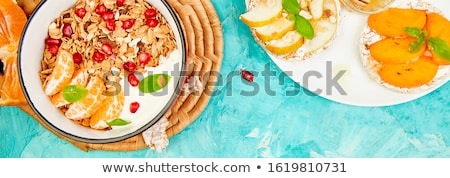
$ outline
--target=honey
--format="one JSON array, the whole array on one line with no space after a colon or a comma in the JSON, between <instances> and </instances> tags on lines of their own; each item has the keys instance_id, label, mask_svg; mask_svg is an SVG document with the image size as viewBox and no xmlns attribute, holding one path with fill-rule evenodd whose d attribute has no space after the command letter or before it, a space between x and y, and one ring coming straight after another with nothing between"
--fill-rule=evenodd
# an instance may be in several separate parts
<instances>
[{"instance_id":1,"label":"honey","mask_svg":"<svg viewBox=\"0 0 450 178\"><path fill-rule=\"evenodd\" d=\"M349 10L354 11L361 13L368 13L366 14L376 13L381 11L385 9L391 4L395 1L393 0L341 0L341 3L349 9Z\"/></svg>"}]
</instances>

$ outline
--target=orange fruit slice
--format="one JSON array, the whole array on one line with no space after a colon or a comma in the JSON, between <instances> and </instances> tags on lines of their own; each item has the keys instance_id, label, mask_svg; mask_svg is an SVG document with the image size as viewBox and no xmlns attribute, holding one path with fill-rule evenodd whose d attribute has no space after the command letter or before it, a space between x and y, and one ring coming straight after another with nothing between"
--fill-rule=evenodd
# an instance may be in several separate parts
<instances>
[{"instance_id":1,"label":"orange fruit slice","mask_svg":"<svg viewBox=\"0 0 450 178\"><path fill-rule=\"evenodd\" d=\"M413 42L418 39L412 38L385 38L370 45L370 53L374 59L378 61L383 63L394 64L401 64L409 62L416 59L424 53L426 49L426 45L422 45L420 50L418 52L412 53L408 51L408 46Z\"/></svg>"},{"instance_id":2,"label":"orange fruit slice","mask_svg":"<svg viewBox=\"0 0 450 178\"><path fill-rule=\"evenodd\" d=\"M46 95L50 96L54 95L59 92L66 86L69 84L72 78L75 69L72 54L64 50L60 50L57 56L56 63L55 61L55 66L51 74L49 75L47 84L45 85L44 90Z\"/></svg>"},{"instance_id":3,"label":"orange fruit slice","mask_svg":"<svg viewBox=\"0 0 450 178\"><path fill-rule=\"evenodd\" d=\"M110 93L112 94L110 95L112 96L106 96L106 99L102 101L102 106L91 116L90 121L90 127L96 129L104 129L108 127L106 123L118 118L122 112L124 104L124 94L122 90L123 89L116 89L120 91Z\"/></svg>"},{"instance_id":4,"label":"orange fruit slice","mask_svg":"<svg viewBox=\"0 0 450 178\"><path fill-rule=\"evenodd\" d=\"M435 37L439 38L443 40L448 44L450 45L450 33L448 29L449 27L450 29L450 21L443 16L439 14L435 13L431 13L427 15L427 21L426 28L428 32L429 36L427 37ZM433 52L432 51L433 56L433 60L436 64L441 65L450 65L450 61L443 59Z\"/></svg>"},{"instance_id":5,"label":"orange fruit slice","mask_svg":"<svg viewBox=\"0 0 450 178\"><path fill-rule=\"evenodd\" d=\"M89 78L89 74L84 70L79 70L74 73L74 74L69 85L77 85L85 87L87 84ZM70 104L69 102L64 99L62 92L60 92L55 95L51 97L51 101L56 107L60 107L65 105Z\"/></svg>"},{"instance_id":6,"label":"orange fruit slice","mask_svg":"<svg viewBox=\"0 0 450 178\"><path fill-rule=\"evenodd\" d=\"M78 120L85 119L90 117L98 110L102 103L102 102L105 98L106 97L102 94L105 92L105 86L103 81L100 77L97 76L91 77L86 87L88 91L88 93L86 97L81 100L71 104L65 114L66 117L73 120Z\"/></svg>"},{"instance_id":7,"label":"orange fruit slice","mask_svg":"<svg viewBox=\"0 0 450 178\"><path fill-rule=\"evenodd\" d=\"M378 34L389 37L408 36L404 29L406 27L416 28L423 29L426 23L427 18L427 14L425 10L409 9L395 8L391 8L386 10L379 13L369 15L368 20L368 26L375 30Z\"/></svg>"},{"instance_id":8,"label":"orange fruit slice","mask_svg":"<svg viewBox=\"0 0 450 178\"><path fill-rule=\"evenodd\" d=\"M0 75L0 105L16 105L25 104L26 100L22 91L18 77L17 64L17 53L19 40L25 24L27 19L24 13L20 7L11 0L2 0L0 3L0 61L2 69L0 69L2 73Z\"/></svg>"}]
</instances>

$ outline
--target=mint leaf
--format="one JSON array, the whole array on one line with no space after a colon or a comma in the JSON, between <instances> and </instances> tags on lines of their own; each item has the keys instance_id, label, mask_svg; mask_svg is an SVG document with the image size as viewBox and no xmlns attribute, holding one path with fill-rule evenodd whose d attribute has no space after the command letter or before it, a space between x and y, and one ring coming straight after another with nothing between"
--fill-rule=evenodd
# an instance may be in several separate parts
<instances>
[{"instance_id":1,"label":"mint leaf","mask_svg":"<svg viewBox=\"0 0 450 178\"><path fill-rule=\"evenodd\" d=\"M422 36L422 31L418 28L405 27L404 30L409 36L417 38L421 38Z\"/></svg>"},{"instance_id":2,"label":"mint leaf","mask_svg":"<svg viewBox=\"0 0 450 178\"><path fill-rule=\"evenodd\" d=\"M302 16L298 15L296 15L295 28L298 33L307 39L311 40L314 36L314 30L311 24L307 19Z\"/></svg>"},{"instance_id":3,"label":"mint leaf","mask_svg":"<svg viewBox=\"0 0 450 178\"><path fill-rule=\"evenodd\" d=\"M167 84L171 78L172 77L166 74L155 74L146 77L140 82L138 87L141 92L146 93L150 93L158 91L164 88Z\"/></svg>"},{"instance_id":4,"label":"mint leaf","mask_svg":"<svg viewBox=\"0 0 450 178\"><path fill-rule=\"evenodd\" d=\"M282 0L282 7L289 13L295 15L299 14L300 10L300 5L298 1L296 0Z\"/></svg>"},{"instance_id":5,"label":"mint leaf","mask_svg":"<svg viewBox=\"0 0 450 178\"><path fill-rule=\"evenodd\" d=\"M440 57L445 59L449 61L450 61L450 46L443 40L439 38L429 38L428 41L428 45L431 50Z\"/></svg>"},{"instance_id":6,"label":"mint leaf","mask_svg":"<svg viewBox=\"0 0 450 178\"><path fill-rule=\"evenodd\" d=\"M107 125L110 126L121 126L128 125L130 122L131 124L131 122L118 118L110 122L107 122Z\"/></svg>"},{"instance_id":7,"label":"mint leaf","mask_svg":"<svg viewBox=\"0 0 450 178\"><path fill-rule=\"evenodd\" d=\"M70 86L66 86L62 91L63 97L67 102L73 103L81 100L88 94L88 90L85 88L81 86L77 85L68 85Z\"/></svg>"}]
</instances>

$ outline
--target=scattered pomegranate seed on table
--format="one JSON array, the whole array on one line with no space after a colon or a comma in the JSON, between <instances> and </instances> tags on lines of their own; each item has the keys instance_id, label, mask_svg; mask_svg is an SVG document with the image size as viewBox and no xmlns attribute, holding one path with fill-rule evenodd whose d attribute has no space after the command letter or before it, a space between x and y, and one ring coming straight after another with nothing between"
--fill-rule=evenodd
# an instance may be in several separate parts
<instances>
[{"instance_id":1,"label":"scattered pomegranate seed on table","mask_svg":"<svg viewBox=\"0 0 450 178\"><path fill-rule=\"evenodd\" d=\"M135 20L133 19L130 19L122 21L122 28L125 30L132 28L135 22Z\"/></svg>"},{"instance_id":2,"label":"scattered pomegranate seed on table","mask_svg":"<svg viewBox=\"0 0 450 178\"><path fill-rule=\"evenodd\" d=\"M103 4L98 5L95 9L95 11L98 15L102 15L107 12L107 9L105 5Z\"/></svg>"},{"instance_id":3,"label":"scattered pomegranate seed on table","mask_svg":"<svg viewBox=\"0 0 450 178\"><path fill-rule=\"evenodd\" d=\"M140 106L141 105L137 102L132 102L130 105L130 112L132 113L136 113Z\"/></svg>"},{"instance_id":4,"label":"scattered pomegranate seed on table","mask_svg":"<svg viewBox=\"0 0 450 178\"><path fill-rule=\"evenodd\" d=\"M253 82L254 80L254 75L250 72L246 70L242 70L241 72L242 78L249 82Z\"/></svg>"},{"instance_id":5,"label":"scattered pomegranate seed on table","mask_svg":"<svg viewBox=\"0 0 450 178\"><path fill-rule=\"evenodd\" d=\"M147 19L147 20L146 24L150 27L156 27L158 24L159 23L158 20L154 19Z\"/></svg>"},{"instance_id":6,"label":"scattered pomegranate seed on table","mask_svg":"<svg viewBox=\"0 0 450 178\"><path fill-rule=\"evenodd\" d=\"M150 60L151 60L151 56L150 54L146 52L141 52L143 53L140 53L138 57L139 57L139 58L140 65L144 65L143 66L147 65Z\"/></svg>"},{"instance_id":7,"label":"scattered pomegranate seed on table","mask_svg":"<svg viewBox=\"0 0 450 178\"><path fill-rule=\"evenodd\" d=\"M139 85L139 80L138 78L135 74L131 73L133 74L129 74L128 77L128 82L129 82L131 86L135 87Z\"/></svg>"},{"instance_id":8,"label":"scattered pomegranate seed on table","mask_svg":"<svg viewBox=\"0 0 450 178\"><path fill-rule=\"evenodd\" d=\"M86 14L86 9L84 8L79 8L75 10L75 13L78 17L83 18Z\"/></svg>"},{"instance_id":9,"label":"scattered pomegranate seed on table","mask_svg":"<svg viewBox=\"0 0 450 178\"><path fill-rule=\"evenodd\" d=\"M53 55L57 55L58 51L59 51L59 47L56 45L49 45L48 47L48 51Z\"/></svg>"},{"instance_id":10,"label":"scattered pomegranate seed on table","mask_svg":"<svg viewBox=\"0 0 450 178\"><path fill-rule=\"evenodd\" d=\"M64 23L63 29L62 30L63 36L71 38L70 37L72 36L73 32L72 28L70 23Z\"/></svg>"},{"instance_id":11,"label":"scattered pomegranate seed on table","mask_svg":"<svg viewBox=\"0 0 450 178\"><path fill-rule=\"evenodd\" d=\"M145 18L149 19L152 18L156 17L157 15L157 11L154 9L147 9L144 13Z\"/></svg>"},{"instance_id":12,"label":"scattered pomegranate seed on table","mask_svg":"<svg viewBox=\"0 0 450 178\"><path fill-rule=\"evenodd\" d=\"M82 55L80 53L77 53L73 54L73 60L75 64L81 64L83 61Z\"/></svg>"},{"instance_id":13,"label":"scattered pomegranate seed on table","mask_svg":"<svg viewBox=\"0 0 450 178\"><path fill-rule=\"evenodd\" d=\"M45 44L48 45L55 45L59 47L61 45L62 41L60 39L46 38L45 40Z\"/></svg>"},{"instance_id":14,"label":"scattered pomegranate seed on table","mask_svg":"<svg viewBox=\"0 0 450 178\"><path fill-rule=\"evenodd\" d=\"M95 51L93 55L93 59L94 61L99 63L103 61L104 59L105 61L105 57L104 54L101 53L97 51Z\"/></svg>"},{"instance_id":15,"label":"scattered pomegranate seed on table","mask_svg":"<svg viewBox=\"0 0 450 178\"><path fill-rule=\"evenodd\" d=\"M113 50L111 45L104 43L106 44L103 44L101 48L104 53L110 56L113 55Z\"/></svg>"},{"instance_id":16,"label":"scattered pomegranate seed on table","mask_svg":"<svg viewBox=\"0 0 450 178\"><path fill-rule=\"evenodd\" d=\"M136 69L136 64L134 62L130 61L127 62L123 65L124 69L128 72L134 72Z\"/></svg>"}]
</instances>

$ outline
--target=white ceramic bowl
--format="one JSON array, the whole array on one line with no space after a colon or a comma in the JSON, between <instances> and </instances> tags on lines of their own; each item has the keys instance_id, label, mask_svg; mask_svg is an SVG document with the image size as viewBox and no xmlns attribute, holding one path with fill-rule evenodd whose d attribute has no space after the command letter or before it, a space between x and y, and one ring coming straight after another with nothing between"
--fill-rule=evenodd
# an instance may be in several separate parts
<instances>
[{"instance_id":1,"label":"white ceramic bowl","mask_svg":"<svg viewBox=\"0 0 450 178\"><path fill-rule=\"evenodd\" d=\"M136 89L126 89L124 110L128 110L130 102L138 101L141 106L138 112L132 115L133 119L131 124L124 126L118 127L108 131L101 131L81 126L66 118L61 111L52 104L48 96L44 94L42 87L42 83L38 74L41 70L41 63L45 46L44 41L48 36L48 26L56 18L60 16L61 12L73 7L77 0L43 0L36 8L25 27L19 47L19 71L21 84L29 104L35 112L47 126L66 137L79 141L87 143L108 143L120 141L134 136L146 130L159 120L168 111L178 95L184 80L185 69L186 51L184 36L179 19L174 11L166 1L162 0L146 0L161 13L168 22L174 33L177 45L177 49L172 53L173 57L163 64L151 70L156 73L166 73L172 76L172 77L163 93L148 95L144 95Z\"/></svg>"}]
</instances>

